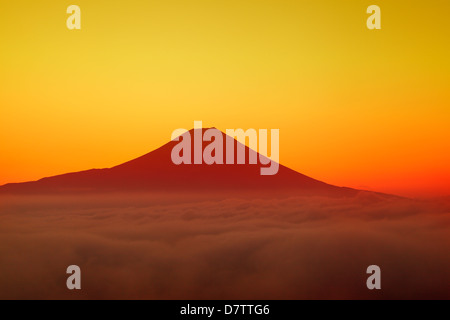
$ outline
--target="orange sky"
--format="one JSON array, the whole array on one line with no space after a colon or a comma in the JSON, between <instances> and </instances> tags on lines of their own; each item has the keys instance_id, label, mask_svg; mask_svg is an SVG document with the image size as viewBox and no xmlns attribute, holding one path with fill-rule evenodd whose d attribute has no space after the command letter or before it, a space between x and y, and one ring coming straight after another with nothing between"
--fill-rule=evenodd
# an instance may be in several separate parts
<instances>
[{"instance_id":1,"label":"orange sky","mask_svg":"<svg viewBox=\"0 0 450 320\"><path fill-rule=\"evenodd\" d=\"M351 1L343 3L329 0L309 1L174 1L80 1L70 3L47 1L13 1L3 4L0 13L0 34L2 41L0 56L0 183L24 181L61 173L115 165L145 153L168 141L175 128L192 128L194 120L202 120L205 126L214 126L224 131L228 128L280 128L280 162L300 172L333 184L415 196L450 195L450 62L450 26L447 21L450 2L433 0L423 4L406 1ZM67 30L66 25L66 7L71 4L79 4L82 16L82 30ZM382 30L366 29L366 8L373 3L379 5L382 13Z\"/></svg>"}]
</instances>

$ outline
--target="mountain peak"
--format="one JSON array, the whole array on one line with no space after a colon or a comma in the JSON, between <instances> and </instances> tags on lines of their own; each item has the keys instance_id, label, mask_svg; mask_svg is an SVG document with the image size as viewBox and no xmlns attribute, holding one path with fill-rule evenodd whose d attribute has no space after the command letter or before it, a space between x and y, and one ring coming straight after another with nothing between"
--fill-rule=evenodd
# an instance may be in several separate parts
<instances>
[{"instance_id":1,"label":"mountain peak","mask_svg":"<svg viewBox=\"0 0 450 320\"><path fill-rule=\"evenodd\" d=\"M45 178L38 181L5 185L0 187L0 194L31 193L35 194L46 193L93 193L116 192L169 192L234 193L249 192L264 195L284 194L331 196L344 196L353 195L359 191L352 189L333 186L313 179L281 165L275 175L260 175L260 169L263 165L258 159L265 158L214 127L201 129L203 134L208 129L218 130L223 138L223 147L226 148L226 144L231 142L234 147L234 154L236 158L237 147L245 149L245 158L247 162L243 164L225 164L225 151L223 152L224 164L195 164L192 157L192 164L182 164L177 165L172 162L171 155L173 149L179 142L174 139L160 147L142 156L111 168L105 169L94 169ZM194 135L196 129L191 129L182 135L191 134L191 153L193 158ZM253 153L257 154L258 164L248 164L249 155ZM207 145L213 141L202 142L202 152Z\"/></svg>"}]
</instances>

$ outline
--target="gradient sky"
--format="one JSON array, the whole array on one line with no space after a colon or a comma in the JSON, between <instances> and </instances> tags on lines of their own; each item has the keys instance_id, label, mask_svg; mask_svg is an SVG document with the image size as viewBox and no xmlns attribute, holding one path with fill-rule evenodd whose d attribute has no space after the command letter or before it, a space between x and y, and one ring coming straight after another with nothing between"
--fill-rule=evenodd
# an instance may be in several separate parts
<instances>
[{"instance_id":1,"label":"gradient sky","mask_svg":"<svg viewBox=\"0 0 450 320\"><path fill-rule=\"evenodd\" d=\"M205 127L214 126L224 131L228 128L280 128L280 161L293 169L328 183L413 196L432 196L450 194L450 25L448 21L450 2L445 0L415 1L280 1L246 0L162 1L76 1L72 2L58 1L2 1L0 8L0 183L25 181L72 171L113 166L141 155L167 142L175 128L192 128L194 120L202 120ZM381 6L382 30L366 29L366 9L371 3ZM66 9L71 3L81 6L82 30L68 30Z\"/></svg>"}]
</instances>

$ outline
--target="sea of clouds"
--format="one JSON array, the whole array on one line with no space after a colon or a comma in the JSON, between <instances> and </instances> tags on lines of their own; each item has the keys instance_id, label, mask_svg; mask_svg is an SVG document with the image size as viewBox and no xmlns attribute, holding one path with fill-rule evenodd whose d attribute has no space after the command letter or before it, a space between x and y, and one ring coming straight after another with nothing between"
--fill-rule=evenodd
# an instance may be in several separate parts
<instances>
[{"instance_id":1,"label":"sea of clouds","mask_svg":"<svg viewBox=\"0 0 450 320\"><path fill-rule=\"evenodd\" d=\"M278 199L239 196L225 199L219 195L198 197L167 194L154 195L70 196L3 196L0 200L0 299L109 299L327 299L344 298L365 299L450 298L450 199L423 201L378 196L370 193L362 193L356 197L340 199L294 197ZM66 288L66 268L70 265L80 265L82 289L71 291ZM366 286L366 268L373 263L381 268L381 290L368 290Z\"/></svg>"}]
</instances>

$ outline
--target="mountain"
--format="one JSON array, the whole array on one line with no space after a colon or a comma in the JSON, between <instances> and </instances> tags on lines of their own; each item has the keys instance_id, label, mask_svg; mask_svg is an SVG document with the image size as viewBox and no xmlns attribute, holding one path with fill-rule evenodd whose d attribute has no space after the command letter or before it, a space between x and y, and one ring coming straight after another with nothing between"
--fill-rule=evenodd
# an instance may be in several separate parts
<instances>
[{"instance_id":1,"label":"mountain","mask_svg":"<svg viewBox=\"0 0 450 320\"><path fill-rule=\"evenodd\" d=\"M225 159L226 143L231 141L234 147L236 157L238 147L245 147L246 157L246 164L183 164L175 165L171 159L172 148L180 142L173 140L159 148L135 159L111 168L103 169L94 169L44 178L37 181L21 183L12 183L0 186L0 194L50 194L93 193L122 192L146 192L209 193L213 192L224 193L254 193L264 195L292 194L301 195L336 196L353 196L360 190L333 186L306 176L279 164L278 174L272 175L260 175L261 163L253 164L248 164L249 154L255 152L219 130L212 128L223 136L224 154ZM202 134L206 129L193 129L183 135L192 134L191 160L193 157L194 130L202 130ZM203 150L207 145L211 142L203 142Z\"/></svg>"}]
</instances>

